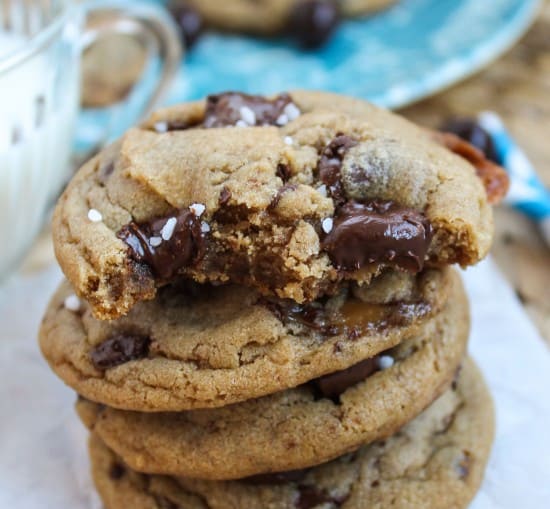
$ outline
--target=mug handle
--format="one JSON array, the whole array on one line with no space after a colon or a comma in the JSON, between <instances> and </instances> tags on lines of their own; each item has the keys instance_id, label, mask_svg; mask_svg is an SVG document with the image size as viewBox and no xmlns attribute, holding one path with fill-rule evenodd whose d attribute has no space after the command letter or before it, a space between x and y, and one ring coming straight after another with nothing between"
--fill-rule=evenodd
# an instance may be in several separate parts
<instances>
[{"instance_id":1,"label":"mug handle","mask_svg":"<svg viewBox=\"0 0 550 509\"><path fill-rule=\"evenodd\" d=\"M114 34L123 34L135 38L146 49L148 61L145 65L141 78L133 87L133 91L148 78L147 70L155 63L160 63L160 75L156 84L149 92L147 99L138 105L132 100L133 92L129 93L124 100L109 107L81 111L80 124L77 128L77 136L75 149L78 155L89 153L105 143L121 135L127 128L149 114L164 100L177 72L184 53L178 29L170 15L162 6L142 1L100 1L94 0L83 5L84 13L88 21L81 38L81 54L102 37ZM92 123L99 127L97 131L89 128Z\"/></svg>"}]
</instances>

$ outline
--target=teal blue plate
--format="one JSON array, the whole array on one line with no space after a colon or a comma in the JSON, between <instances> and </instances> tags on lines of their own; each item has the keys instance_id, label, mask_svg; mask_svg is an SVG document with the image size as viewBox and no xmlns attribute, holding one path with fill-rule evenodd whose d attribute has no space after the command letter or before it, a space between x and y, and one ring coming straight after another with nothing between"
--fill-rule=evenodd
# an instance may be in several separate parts
<instances>
[{"instance_id":1,"label":"teal blue plate","mask_svg":"<svg viewBox=\"0 0 550 509\"><path fill-rule=\"evenodd\" d=\"M431 95L479 70L512 46L531 24L537 12L540 0L403 0L392 8L369 18L345 21L327 46L315 52L301 52L285 39L262 40L254 38L213 33L205 35L188 54L168 99L168 104L194 99L222 90L236 90L254 93L267 93L296 88L327 90L364 98L389 108L397 108ZM79 125L78 148L85 148L105 130L106 113L97 110L85 112ZM126 113L111 119L109 129L112 136L117 136L131 119ZM131 99L135 106L133 114L137 114L147 85L135 90Z\"/></svg>"}]
</instances>

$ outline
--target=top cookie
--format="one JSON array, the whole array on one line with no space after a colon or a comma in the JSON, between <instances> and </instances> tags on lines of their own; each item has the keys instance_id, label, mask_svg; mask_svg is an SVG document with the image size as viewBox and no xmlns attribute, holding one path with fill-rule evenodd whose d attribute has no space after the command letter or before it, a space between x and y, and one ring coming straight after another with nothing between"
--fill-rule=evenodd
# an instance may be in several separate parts
<instances>
[{"instance_id":1,"label":"top cookie","mask_svg":"<svg viewBox=\"0 0 550 509\"><path fill-rule=\"evenodd\" d=\"M460 150L461 158L443 146L442 140L400 118L363 101L325 93L300 91L269 98L229 93L159 111L140 127L131 130L117 143L101 152L79 171L59 201L54 217L54 242L59 263L79 295L88 300L97 318L110 319L127 313L137 301L154 298L157 288L182 275L203 282L234 282L251 286L263 293L304 302L335 291L344 278L366 283L385 266L416 273L426 265L472 264L484 257L490 247L493 229L490 202L503 195L506 180L489 177L500 174L497 168ZM489 197L474 167L466 158L484 169L483 181L497 182Z\"/></svg>"}]
</instances>

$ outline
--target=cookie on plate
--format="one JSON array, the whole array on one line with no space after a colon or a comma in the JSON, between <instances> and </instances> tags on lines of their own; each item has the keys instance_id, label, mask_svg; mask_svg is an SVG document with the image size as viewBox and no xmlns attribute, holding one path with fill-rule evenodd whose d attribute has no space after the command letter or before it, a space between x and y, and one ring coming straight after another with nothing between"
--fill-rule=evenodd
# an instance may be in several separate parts
<instances>
[{"instance_id":1,"label":"cookie on plate","mask_svg":"<svg viewBox=\"0 0 550 509\"><path fill-rule=\"evenodd\" d=\"M350 280L365 284L385 268L417 273L427 266L476 263L487 254L493 235L491 204L505 193L505 181L488 195L475 169L467 159L453 154L429 133L388 112L360 100L319 92L295 92L270 98L229 93L159 111L140 127L130 130L121 140L88 162L73 179L57 204L53 224L54 244L59 264L79 295L89 301L97 318L112 319L127 313L138 301L154 298L158 288L183 276L202 282L232 282L256 288L259 292L304 303L338 291L342 281ZM501 171L493 164L488 173Z\"/></svg>"},{"instance_id":2,"label":"cookie on plate","mask_svg":"<svg viewBox=\"0 0 550 509\"><path fill-rule=\"evenodd\" d=\"M213 480L237 479L253 475L306 468L326 462L356 449L364 444L392 435L436 399L451 383L464 356L469 329L468 305L463 291L459 288L440 314L428 322L417 335L393 348L343 371L332 373L296 388L221 408L174 413L143 413L118 410L84 400L78 400L77 409L84 423L133 469L138 471Z\"/></svg>"},{"instance_id":3,"label":"cookie on plate","mask_svg":"<svg viewBox=\"0 0 550 509\"><path fill-rule=\"evenodd\" d=\"M130 469L96 436L91 436L90 449L94 481L107 509L183 508L190 509L246 509L334 508L349 509L380 508L411 509L421 507L427 509L465 508L479 488L495 431L492 402L481 376L471 360L466 360L457 383L421 414L390 438L362 447L358 451L312 469L226 482L202 481L185 478L140 474Z\"/></svg>"},{"instance_id":4,"label":"cookie on plate","mask_svg":"<svg viewBox=\"0 0 550 509\"><path fill-rule=\"evenodd\" d=\"M53 298L41 326L40 339L42 351L55 373L81 395L94 401L123 409L143 411L174 411L222 406L291 388L331 372L342 370L392 347L412 336L443 308L452 290L457 291L457 275L447 269L426 271L418 275L392 272L379 276L371 286L360 288L352 283L338 295L325 301L300 306L288 301L264 298L253 290L233 285L216 287L192 284L165 287L155 300L140 303L125 317L110 322L94 319L88 305L75 298L69 285L65 282Z\"/></svg>"}]
</instances>

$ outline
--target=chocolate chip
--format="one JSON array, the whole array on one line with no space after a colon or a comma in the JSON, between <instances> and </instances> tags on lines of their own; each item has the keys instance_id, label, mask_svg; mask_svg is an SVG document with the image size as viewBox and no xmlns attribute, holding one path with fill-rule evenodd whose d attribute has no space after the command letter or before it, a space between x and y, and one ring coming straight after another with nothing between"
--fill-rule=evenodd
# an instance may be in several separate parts
<instances>
[{"instance_id":1,"label":"chocolate chip","mask_svg":"<svg viewBox=\"0 0 550 509\"><path fill-rule=\"evenodd\" d=\"M126 468L122 465L119 463L113 463L110 467L108 474L111 479L114 480L119 480L124 476L126 472Z\"/></svg>"},{"instance_id":2,"label":"chocolate chip","mask_svg":"<svg viewBox=\"0 0 550 509\"><path fill-rule=\"evenodd\" d=\"M149 337L126 335L118 335L107 340L95 347L90 353L91 360L96 369L101 370L105 370L125 363L134 360L146 357L148 354L150 342Z\"/></svg>"},{"instance_id":3,"label":"chocolate chip","mask_svg":"<svg viewBox=\"0 0 550 509\"><path fill-rule=\"evenodd\" d=\"M304 479L310 469L303 469L299 470L295 470L283 472L259 474L245 478L241 481L251 484L280 484L294 482L298 482Z\"/></svg>"},{"instance_id":4,"label":"chocolate chip","mask_svg":"<svg viewBox=\"0 0 550 509\"><path fill-rule=\"evenodd\" d=\"M221 191L219 197L218 202L220 206L224 206L228 203L232 196L231 192L228 188L224 186Z\"/></svg>"},{"instance_id":5,"label":"chocolate chip","mask_svg":"<svg viewBox=\"0 0 550 509\"><path fill-rule=\"evenodd\" d=\"M277 165L276 175L285 183L290 179L291 175L290 167L285 164L281 163Z\"/></svg>"},{"instance_id":6,"label":"chocolate chip","mask_svg":"<svg viewBox=\"0 0 550 509\"><path fill-rule=\"evenodd\" d=\"M340 507L347 499L349 495L341 496L331 496L326 490L317 488L316 486L303 485L299 487L299 495L294 507L298 509L312 509L320 505L328 503L333 504L337 507Z\"/></svg>"},{"instance_id":7,"label":"chocolate chip","mask_svg":"<svg viewBox=\"0 0 550 509\"><path fill-rule=\"evenodd\" d=\"M222 94L209 96L207 99L205 115L203 127L210 128L233 126L239 125L258 126L275 126L284 114L286 107L292 103L291 97L287 94L281 94L271 100L261 96L256 96L235 92L227 92ZM287 115L286 122L279 123L285 123L290 120Z\"/></svg>"},{"instance_id":8,"label":"chocolate chip","mask_svg":"<svg viewBox=\"0 0 550 509\"><path fill-rule=\"evenodd\" d=\"M129 246L131 256L135 261L147 264L158 278L169 279L174 277L180 269L192 265L201 259L205 250L205 235L201 229L201 221L190 209L183 209L171 216L160 218L156 218L146 223L138 224L134 222L124 226L116 235Z\"/></svg>"},{"instance_id":9,"label":"chocolate chip","mask_svg":"<svg viewBox=\"0 0 550 509\"><path fill-rule=\"evenodd\" d=\"M349 202L340 208L334 220L332 229L322 242L322 246L338 269L346 271L357 270L371 263L384 263L414 273L421 271L433 235L430 223L422 214L414 210L398 206L391 202L375 202L364 204Z\"/></svg>"},{"instance_id":10,"label":"chocolate chip","mask_svg":"<svg viewBox=\"0 0 550 509\"><path fill-rule=\"evenodd\" d=\"M490 160L497 164L501 163L497 154L494 143L490 134L473 118L453 118L447 121L441 128L442 131L452 133L464 140L468 142L479 150Z\"/></svg>"},{"instance_id":11,"label":"chocolate chip","mask_svg":"<svg viewBox=\"0 0 550 509\"><path fill-rule=\"evenodd\" d=\"M349 136L339 133L325 148L322 153L318 165L317 170L319 179L325 184L333 200L338 204L343 204L345 197L340 178L340 173L343 160L347 151L354 146L357 145L357 141Z\"/></svg>"},{"instance_id":12,"label":"chocolate chip","mask_svg":"<svg viewBox=\"0 0 550 509\"><path fill-rule=\"evenodd\" d=\"M155 495L154 498L158 509L180 509L180 506L167 498L163 496L157 495Z\"/></svg>"},{"instance_id":13,"label":"chocolate chip","mask_svg":"<svg viewBox=\"0 0 550 509\"><path fill-rule=\"evenodd\" d=\"M334 0L304 0L296 3L291 12L289 22L289 34L296 39L300 46L307 49L318 48L327 42L338 25L340 21L340 15L338 7Z\"/></svg>"},{"instance_id":14,"label":"chocolate chip","mask_svg":"<svg viewBox=\"0 0 550 509\"><path fill-rule=\"evenodd\" d=\"M111 160L112 161L106 161L108 162L102 164L99 169L99 179L101 183L105 184L108 179L110 176L114 171L115 167L115 163Z\"/></svg>"},{"instance_id":15,"label":"chocolate chip","mask_svg":"<svg viewBox=\"0 0 550 509\"><path fill-rule=\"evenodd\" d=\"M285 193L294 191L297 189L297 185L293 184L286 184L280 188L277 192L277 193L269 205L268 208L270 210L276 209L282 197Z\"/></svg>"},{"instance_id":16,"label":"chocolate chip","mask_svg":"<svg viewBox=\"0 0 550 509\"><path fill-rule=\"evenodd\" d=\"M465 480L468 476L470 472L471 462L472 464L472 459L471 454L467 451L463 451L463 454L457 463L456 467L458 475L461 480Z\"/></svg>"},{"instance_id":17,"label":"chocolate chip","mask_svg":"<svg viewBox=\"0 0 550 509\"><path fill-rule=\"evenodd\" d=\"M204 19L198 11L186 4L177 3L179 4L171 5L169 10L181 31L182 40L186 48L189 49L194 45L204 30Z\"/></svg>"},{"instance_id":18,"label":"chocolate chip","mask_svg":"<svg viewBox=\"0 0 550 509\"><path fill-rule=\"evenodd\" d=\"M329 374L319 378L311 382L312 384L322 397L330 399L337 402L339 398L346 390L360 382L364 381L370 376L379 370L378 363L378 356L375 356L354 365L344 370Z\"/></svg>"}]
</instances>

